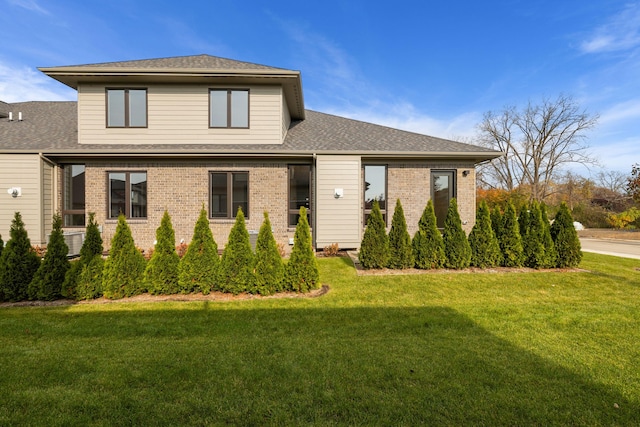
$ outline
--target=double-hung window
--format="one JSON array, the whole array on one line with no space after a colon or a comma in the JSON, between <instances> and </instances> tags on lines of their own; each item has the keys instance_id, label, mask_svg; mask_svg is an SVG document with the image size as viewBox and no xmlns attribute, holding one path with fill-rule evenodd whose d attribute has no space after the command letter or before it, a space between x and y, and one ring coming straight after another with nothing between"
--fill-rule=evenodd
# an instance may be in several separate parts
<instances>
[{"instance_id":1,"label":"double-hung window","mask_svg":"<svg viewBox=\"0 0 640 427\"><path fill-rule=\"evenodd\" d=\"M147 89L143 88L139 88L119 89L106 89L107 105L107 127L143 128L147 126Z\"/></svg>"},{"instance_id":2,"label":"double-hung window","mask_svg":"<svg viewBox=\"0 0 640 427\"><path fill-rule=\"evenodd\" d=\"M249 172L210 172L210 217L216 219L228 219L235 218L239 207L247 219L249 216Z\"/></svg>"},{"instance_id":3,"label":"double-hung window","mask_svg":"<svg viewBox=\"0 0 640 427\"><path fill-rule=\"evenodd\" d=\"M210 113L210 128L249 128L249 90L233 89L210 89L209 95Z\"/></svg>"},{"instance_id":4,"label":"double-hung window","mask_svg":"<svg viewBox=\"0 0 640 427\"><path fill-rule=\"evenodd\" d=\"M62 187L63 201L63 207L62 211L63 223L65 227L81 227L85 226L85 166L81 164L71 164L63 166L63 183Z\"/></svg>"},{"instance_id":5,"label":"double-hung window","mask_svg":"<svg viewBox=\"0 0 640 427\"><path fill-rule=\"evenodd\" d=\"M117 218L119 214L123 214L128 218L139 219L143 219L147 217L147 172L108 172L109 200L109 208L108 217L112 219Z\"/></svg>"},{"instance_id":6,"label":"double-hung window","mask_svg":"<svg viewBox=\"0 0 640 427\"><path fill-rule=\"evenodd\" d=\"M431 171L431 197L433 201L434 208L436 219L437 227L443 230L450 201L455 195L455 171Z\"/></svg>"},{"instance_id":7,"label":"double-hung window","mask_svg":"<svg viewBox=\"0 0 640 427\"><path fill-rule=\"evenodd\" d=\"M366 225L369 216L372 210L373 202L377 201L379 205L385 224L387 223L387 165L364 165L364 224Z\"/></svg>"},{"instance_id":8,"label":"double-hung window","mask_svg":"<svg viewBox=\"0 0 640 427\"><path fill-rule=\"evenodd\" d=\"M296 227L300 216L299 213L301 207L307 208L307 219L311 225L311 212L310 208L311 188L311 165L289 165L288 170L289 180L288 227Z\"/></svg>"}]
</instances>

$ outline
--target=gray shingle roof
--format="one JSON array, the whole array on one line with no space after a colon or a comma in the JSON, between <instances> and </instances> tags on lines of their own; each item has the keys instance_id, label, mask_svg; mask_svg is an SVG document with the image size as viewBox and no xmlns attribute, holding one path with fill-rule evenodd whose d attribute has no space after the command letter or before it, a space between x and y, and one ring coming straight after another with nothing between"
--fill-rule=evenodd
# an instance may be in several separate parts
<instances>
[{"instance_id":1,"label":"gray shingle roof","mask_svg":"<svg viewBox=\"0 0 640 427\"><path fill-rule=\"evenodd\" d=\"M72 101L65 102L25 102L5 104L7 112L13 112L13 121L9 121L8 118L0 118L0 153L4 151L16 151L23 150L37 153L55 147L77 147L77 103ZM19 122L18 117L21 111L23 120Z\"/></svg>"}]
</instances>

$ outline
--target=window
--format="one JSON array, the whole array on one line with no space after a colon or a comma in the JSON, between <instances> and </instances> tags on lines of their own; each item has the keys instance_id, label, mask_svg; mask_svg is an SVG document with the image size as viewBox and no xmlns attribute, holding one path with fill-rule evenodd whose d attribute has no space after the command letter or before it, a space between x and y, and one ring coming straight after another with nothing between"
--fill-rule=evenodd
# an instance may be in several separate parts
<instances>
[{"instance_id":1,"label":"window","mask_svg":"<svg viewBox=\"0 0 640 427\"><path fill-rule=\"evenodd\" d=\"M146 172L108 172L109 198L109 207L108 218L117 218L121 212L128 218L147 218L147 176Z\"/></svg>"},{"instance_id":2,"label":"window","mask_svg":"<svg viewBox=\"0 0 640 427\"><path fill-rule=\"evenodd\" d=\"M107 89L107 127L138 127L142 128L147 127L147 89Z\"/></svg>"},{"instance_id":3,"label":"window","mask_svg":"<svg viewBox=\"0 0 640 427\"><path fill-rule=\"evenodd\" d=\"M299 219L299 211L301 207L307 208L307 219L311 225L310 199L311 191L311 165L289 165L288 176L289 174L289 182L288 225L295 228Z\"/></svg>"},{"instance_id":4,"label":"window","mask_svg":"<svg viewBox=\"0 0 640 427\"><path fill-rule=\"evenodd\" d=\"M249 199L248 184L248 180L249 176L248 172L210 172L210 218L235 218L237 213L238 208L241 208L245 217L249 217L248 203Z\"/></svg>"},{"instance_id":5,"label":"window","mask_svg":"<svg viewBox=\"0 0 640 427\"><path fill-rule=\"evenodd\" d=\"M249 90L215 89L210 89L210 127L215 128L249 128Z\"/></svg>"},{"instance_id":6,"label":"window","mask_svg":"<svg viewBox=\"0 0 640 427\"><path fill-rule=\"evenodd\" d=\"M385 223L387 223L387 207L386 203L387 199L387 165L364 165L364 222L365 226L372 209L373 201L377 200Z\"/></svg>"},{"instance_id":7,"label":"window","mask_svg":"<svg viewBox=\"0 0 640 427\"><path fill-rule=\"evenodd\" d=\"M85 165L63 165L63 183L62 187L63 201L63 210L62 208L63 223L65 227L85 227Z\"/></svg>"},{"instance_id":8,"label":"window","mask_svg":"<svg viewBox=\"0 0 640 427\"><path fill-rule=\"evenodd\" d=\"M444 228L445 221L449 205L451 198L455 197L455 171L432 171L431 176L432 187L431 192L437 224L437 228Z\"/></svg>"}]
</instances>

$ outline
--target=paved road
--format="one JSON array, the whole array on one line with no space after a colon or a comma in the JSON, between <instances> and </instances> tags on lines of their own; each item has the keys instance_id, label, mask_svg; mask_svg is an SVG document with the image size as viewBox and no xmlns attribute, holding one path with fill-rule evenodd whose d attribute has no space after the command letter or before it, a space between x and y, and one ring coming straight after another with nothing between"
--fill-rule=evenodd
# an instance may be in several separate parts
<instances>
[{"instance_id":1,"label":"paved road","mask_svg":"<svg viewBox=\"0 0 640 427\"><path fill-rule=\"evenodd\" d=\"M640 241L636 240L626 240L604 239L581 238L580 240L583 252L591 252L629 258L640 259Z\"/></svg>"}]
</instances>

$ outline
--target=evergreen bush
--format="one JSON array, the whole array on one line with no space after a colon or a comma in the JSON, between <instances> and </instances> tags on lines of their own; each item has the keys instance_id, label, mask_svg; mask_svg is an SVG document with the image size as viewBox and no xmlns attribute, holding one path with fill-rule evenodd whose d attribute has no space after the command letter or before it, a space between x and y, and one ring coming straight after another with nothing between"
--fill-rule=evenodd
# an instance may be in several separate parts
<instances>
[{"instance_id":1,"label":"evergreen bush","mask_svg":"<svg viewBox=\"0 0 640 427\"><path fill-rule=\"evenodd\" d=\"M544 244L544 227L541 213L539 205L535 200L530 205L529 210L525 224L527 228L523 238L523 246L525 258L524 265L528 267L537 269L544 268L547 264L547 257Z\"/></svg>"},{"instance_id":2,"label":"evergreen bush","mask_svg":"<svg viewBox=\"0 0 640 427\"><path fill-rule=\"evenodd\" d=\"M563 202L560 207L550 231L552 238L553 238L557 254L556 266L560 268L577 267L582 259L581 245L577 233L573 224L573 219L571 214L567 205Z\"/></svg>"},{"instance_id":3,"label":"evergreen bush","mask_svg":"<svg viewBox=\"0 0 640 427\"><path fill-rule=\"evenodd\" d=\"M307 211L305 207L300 207L299 219L294 236L294 245L289 260L285 266L284 283L285 290L300 292L307 292L313 289L317 289L320 285L317 261L311 242L311 235L307 217Z\"/></svg>"},{"instance_id":4,"label":"evergreen bush","mask_svg":"<svg viewBox=\"0 0 640 427\"><path fill-rule=\"evenodd\" d=\"M124 215L120 214L118 218L118 222L115 233L112 239L109 256L105 262L102 280L102 287L104 296L111 299L115 299L137 295L145 291L143 284L143 275L146 263L143 255L136 247L131 232Z\"/></svg>"},{"instance_id":5,"label":"evergreen bush","mask_svg":"<svg viewBox=\"0 0 640 427\"><path fill-rule=\"evenodd\" d=\"M28 292L29 299L35 299L49 301L60 298L62 285L65 279L65 275L71 266L67 257L69 249L65 241L62 226L62 219L59 214L55 214L52 223L52 229L44 258L40 263L39 267L29 285Z\"/></svg>"},{"instance_id":6,"label":"evergreen bush","mask_svg":"<svg viewBox=\"0 0 640 427\"><path fill-rule=\"evenodd\" d=\"M499 207L495 207L495 208L491 210L491 214L490 215L492 228L497 239L502 233L503 215Z\"/></svg>"},{"instance_id":7,"label":"evergreen bush","mask_svg":"<svg viewBox=\"0 0 640 427\"><path fill-rule=\"evenodd\" d=\"M432 200L429 200L423 212L418 225L418 230L415 234L412 243L415 262L416 267L420 269L434 269L443 267L446 259L444 249L444 245L441 233L437 228L437 223Z\"/></svg>"},{"instance_id":8,"label":"evergreen bush","mask_svg":"<svg viewBox=\"0 0 640 427\"><path fill-rule=\"evenodd\" d=\"M513 204L509 201L502 219L502 223L500 227L500 234L498 237L502 258L502 265L505 267L522 267L524 262L523 245L520 233L520 226L516 214L516 210Z\"/></svg>"},{"instance_id":9,"label":"evergreen bush","mask_svg":"<svg viewBox=\"0 0 640 427\"><path fill-rule=\"evenodd\" d=\"M256 291L262 295L269 295L282 290L282 283L284 276L284 264L279 252L275 239L272 232L271 225L267 212L265 210L264 215L264 220L259 232L256 243L256 262L255 273L256 279L255 283Z\"/></svg>"},{"instance_id":10,"label":"evergreen bush","mask_svg":"<svg viewBox=\"0 0 640 427\"><path fill-rule=\"evenodd\" d=\"M215 286L216 276L220 262L218 254L218 248L210 228L206 210L203 207L194 227L194 231L192 239L185 254L181 259L178 266L179 276L178 280L180 292L184 294L194 292L201 292L208 295Z\"/></svg>"},{"instance_id":11,"label":"evergreen bush","mask_svg":"<svg viewBox=\"0 0 640 427\"><path fill-rule=\"evenodd\" d=\"M469 267L471 259L471 249L466 235L462 227L461 220L458 211L456 198L452 198L450 202L445 220L443 235L443 239L446 259L445 266L452 269L461 269Z\"/></svg>"},{"instance_id":12,"label":"evergreen bush","mask_svg":"<svg viewBox=\"0 0 640 427\"><path fill-rule=\"evenodd\" d=\"M547 213L547 208L545 204L541 202L540 208L542 223L542 241L545 248L545 259L544 268L555 268L557 261L557 255L554 242L551 235L550 231L551 225Z\"/></svg>"},{"instance_id":13,"label":"evergreen bush","mask_svg":"<svg viewBox=\"0 0 640 427\"><path fill-rule=\"evenodd\" d=\"M469 236L469 242L471 249L471 260L470 264L475 267L484 268L494 267L500 265L501 259L501 253L498 241L494 232L491 221L491 215L488 207L485 201L482 201L477 209L476 220L475 224Z\"/></svg>"},{"instance_id":14,"label":"evergreen bush","mask_svg":"<svg viewBox=\"0 0 640 427\"><path fill-rule=\"evenodd\" d=\"M4 243L2 239L2 235L0 233L0 257L1 257L3 249L4 249Z\"/></svg>"},{"instance_id":15,"label":"evergreen bush","mask_svg":"<svg viewBox=\"0 0 640 427\"><path fill-rule=\"evenodd\" d=\"M78 260L72 262L69 269L66 274L61 289L61 296L68 298L75 299L79 296L76 293L76 287L78 284L78 278L84 266L91 262L95 256L102 257L103 249L103 242L97 222L95 220L95 213L91 212L89 218L85 231L85 237L80 252L80 256ZM91 285L94 288L101 289L101 276L100 281Z\"/></svg>"},{"instance_id":16,"label":"evergreen bush","mask_svg":"<svg viewBox=\"0 0 640 427\"><path fill-rule=\"evenodd\" d=\"M389 255L389 240L386 231L386 226L377 200L373 200L372 210L368 218L358 256L361 266L365 269L379 269L384 268L388 265Z\"/></svg>"},{"instance_id":17,"label":"evergreen bush","mask_svg":"<svg viewBox=\"0 0 640 427\"><path fill-rule=\"evenodd\" d=\"M245 216L239 207L236 217L235 223L230 232L227 245L224 248L218 272L216 285L220 291L233 293L235 295L253 288L255 277L253 272L254 268L254 255L250 243L249 235L245 223Z\"/></svg>"},{"instance_id":18,"label":"evergreen bush","mask_svg":"<svg viewBox=\"0 0 640 427\"><path fill-rule=\"evenodd\" d=\"M389 256L388 267L394 269L400 269L411 268L414 266L414 262L411 238L408 232L404 214L400 199L397 199L392 220L392 224L389 234Z\"/></svg>"},{"instance_id":19,"label":"evergreen bush","mask_svg":"<svg viewBox=\"0 0 640 427\"><path fill-rule=\"evenodd\" d=\"M86 300L99 298L103 295L102 286L102 281L105 262L101 254L97 254L88 262L83 262L81 265L81 269L76 280L76 298L79 300Z\"/></svg>"},{"instance_id":20,"label":"evergreen bush","mask_svg":"<svg viewBox=\"0 0 640 427\"><path fill-rule=\"evenodd\" d=\"M0 292L2 300L14 302L23 300L27 298L28 287L36 272L39 267L41 261L32 247L20 213L16 211L10 229L10 237L0 257Z\"/></svg>"},{"instance_id":21,"label":"evergreen bush","mask_svg":"<svg viewBox=\"0 0 640 427\"><path fill-rule=\"evenodd\" d=\"M153 254L146 266L144 273L144 284L149 293L154 294L174 294L178 292L178 266L180 259L176 251L175 238L175 234L168 211L165 210L160 225L156 231L156 243Z\"/></svg>"}]
</instances>

